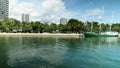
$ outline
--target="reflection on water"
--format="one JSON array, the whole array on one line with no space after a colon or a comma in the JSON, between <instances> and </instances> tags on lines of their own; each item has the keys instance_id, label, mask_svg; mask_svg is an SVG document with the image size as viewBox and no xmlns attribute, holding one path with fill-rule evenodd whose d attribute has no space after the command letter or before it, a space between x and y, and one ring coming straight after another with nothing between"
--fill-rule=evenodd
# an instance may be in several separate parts
<instances>
[{"instance_id":1,"label":"reflection on water","mask_svg":"<svg viewBox=\"0 0 120 68\"><path fill-rule=\"evenodd\" d=\"M64 50L61 52L61 51L63 48L62 47L60 51L60 48L58 48L57 39L52 39L36 38L22 38L22 42L16 46L10 46L11 51L10 49L8 53L9 55L9 62L8 60L9 65L13 66L11 67L17 67L15 68L21 67L19 68L23 67L22 68L25 66L25 68L27 64L28 66L26 67L33 68L43 67L45 66L54 67L60 63L62 62L64 53L65 53ZM21 41L21 39L17 39L20 41Z\"/></svg>"},{"instance_id":2,"label":"reflection on water","mask_svg":"<svg viewBox=\"0 0 120 68\"><path fill-rule=\"evenodd\" d=\"M7 63L8 60L8 55L7 55L7 46L6 46L6 41L2 41L3 38L0 38L0 68L8 68L9 67ZM2 41L2 42L1 41Z\"/></svg>"},{"instance_id":3,"label":"reflection on water","mask_svg":"<svg viewBox=\"0 0 120 68\"><path fill-rule=\"evenodd\" d=\"M0 40L0 68L119 68L120 66L120 56L119 51L120 53L120 48L119 43L120 45L120 39L118 38L80 38L51 38L33 37L1 37Z\"/></svg>"},{"instance_id":4,"label":"reflection on water","mask_svg":"<svg viewBox=\"0 0 120 68\"><path fill-rule=\"evenodd\" d=\"M93 45L113 45L118 43L119 39L120 38L114 37L110 37L106 38L102 37L103 38L99 38L95 37L97 38L85 38L86 42L88 42L88 44Z\"/></svg>"}]
</instances>

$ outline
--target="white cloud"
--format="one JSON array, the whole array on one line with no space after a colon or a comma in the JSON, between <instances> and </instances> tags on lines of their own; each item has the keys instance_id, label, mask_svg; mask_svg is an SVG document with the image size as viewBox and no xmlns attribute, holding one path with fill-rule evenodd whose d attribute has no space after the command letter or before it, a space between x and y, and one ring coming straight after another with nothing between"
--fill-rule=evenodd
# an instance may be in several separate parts
<instances>
[{"instance_id":1,"label":"white cloud","mask_svg":"<svg viewBox=\"0 0 120 68\"><path fill-rule=\"evenodd\" d=\"M32 16L35 17L34 14L37 16L36 14L38 14L38 12L35 8L34 3L25 2L23 3L18 3L18 0L11 0L9 5L10 5L9 9L10 11L10 15L9 13L10 17L15 18L19 20L21 20L21 14L24 13L30 14L30 16L34 15Z\"/></svg>"},{"instance_id":2,"label":"white cloud","mask_svg":"<svg viewBox=\"0 0 120 68\"><path fill-rule=\"evenodd\" d=\"M41 4L41 11L40 16L42 19L49 20L57 20L55 19L60 18L65 9L64 3L60 0L44 0ZM43 16L43 17L42 18L42 16Z\"/></svg>"},{"instance_id":3,"label":"white cloud","mask_svg":"<svg viewBox=\"0 0 120 68\"><path fill-rule=\"evenodd\" d=\"M104 10L100 9L96 8L98 9L93 9L88 11L85 16L90 16L101 15L103 11Z\"/></svg>"},{"instance_id":4,"label":"white cloud","mask_svg":"<svg viewBox=\"0 0 120 68\"><path fill-rule=\"evenodd\" d=\"M19 20L21 20L21 14L24 13L30 14L30 19L34 21L36 20L40 21L38 20L47 21L54 21L52 20L57 21L58 21L58 20L62 15L62 14L65 10L65 6L63 2L60 0L43 0L39 1L38 0L39 4L37 4L33 1L34 2L21 2L18 0L10 0L9 3L10 1L9 5L10 5L9 9L10 11L10 15L9 13L10 17L15 18Z\"/></svg>"},{"instance_id":5,"label":"white cloud","mask_svg":"<svg viewBox=\"0 0 120 68\"><path fill-rule=\"evenodd\" d=\"M69 8L71 9L67 10L65 6L65 5L62 0L32 0L34 1L30 0L24 0L26 1L20 0L9 0L10 3L8 4L10 5L9 10L10 10L9 15L11 18L15 18L19 20L21 20L21 14L24 13L30 14L30 20L35 21L47 21L56 22L58 23L61 17L64 17L68 19L72 18L76 18L82 21L86 21L97 20L95 21L99 20L99 21L104 19L105 18L105 14L103 19L103 15L104 11L101 7L101 9L99 8L91 9L87 8L83 8L81 7L77 9L73 10L72 9L74 8L70 8L70 5ZM92 2L89 3L92 4Z\"/></svg>"},{"instance_id":6,"label":"white cloud","mask_svg":"<svg viewBox=\"0 0 120 68\"><path fill-rule=\"evenodd\" d=\"M90 20L94 21L93 20L99 21L97 20L102 20L103 18L103 9L95 8L97 9L92 9L87 11L87 13L86 11L84 15L83 15L86 21L92 21Z\"/></svg>"}]
</instances>

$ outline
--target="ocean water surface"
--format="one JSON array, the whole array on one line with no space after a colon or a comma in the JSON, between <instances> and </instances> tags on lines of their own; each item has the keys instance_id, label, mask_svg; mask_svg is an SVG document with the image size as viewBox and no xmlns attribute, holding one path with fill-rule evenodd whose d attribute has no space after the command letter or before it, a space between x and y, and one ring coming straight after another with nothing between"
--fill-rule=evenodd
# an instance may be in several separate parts
<instances>
[{"instance_id":1,"label":"ocean water surface","mask_svg":"<svg viewBox=\"0 0 120 68\"><path fill-rule=\"evenodd\" d=\"M55 38L50 37L46 38L47 37L0 37L0 68L120 68L120 38L115 37L111 38L65 38L53 37Z\"/></svg>"}]
</instances>

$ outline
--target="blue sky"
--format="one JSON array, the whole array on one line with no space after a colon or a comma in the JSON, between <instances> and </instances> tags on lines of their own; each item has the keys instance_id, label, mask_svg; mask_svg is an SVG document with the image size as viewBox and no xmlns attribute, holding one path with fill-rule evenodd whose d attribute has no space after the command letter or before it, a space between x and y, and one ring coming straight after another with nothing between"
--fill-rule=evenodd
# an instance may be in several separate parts
<instances>
[{"instance_id":1,"label":"blue sky","mask_svg":"<svg viewBox=\"0 0 120 68\"><path fill-rule=\"evenodd\" d=\"M31 15L31 20L49 21L55 22L59 22L59 19L62 17L69 19L72 18L78 19L82 21L97 21L101 23L119 23L120 21L120 13L119 13L120 11L119 6L120 0L9 0L11 1L10 6L10 16L14 18L18 18L20 21L20 17L21 13L27 13ZM14 4L14 8L13 6ZM14 2L16 3L13 3Z\"/></svg>"},{"instance_id":2,"label":"blue sky","mask_svg":"<svg viewBox=\"0 0 120 68\"><path fill-rule=\"evenodd\" d=\"M101 22L110 23L116 23L120 22L120 18L119 20L120 16L120 12L119 14L120 10L119 8L120 0L70 0L72 1L68 0L62 0L65 4L66 8L68 11L72 11L76 13L76 12L80 12L77 16L76 18L81 19L82 17L80 16L83 16L88 13L90 12L88 11L91 11L95 9L100 9L101 11L100 13L98 10L98 14L92 15L85 18L83 18L89 21L92 20ZM102 16L102 19L97 18L100 16ZM104 11L103 9L104 6ZM102 14L103 12L103 16ZM91 19L92 18L94 19Z\"/></svg>"}]
</instances>

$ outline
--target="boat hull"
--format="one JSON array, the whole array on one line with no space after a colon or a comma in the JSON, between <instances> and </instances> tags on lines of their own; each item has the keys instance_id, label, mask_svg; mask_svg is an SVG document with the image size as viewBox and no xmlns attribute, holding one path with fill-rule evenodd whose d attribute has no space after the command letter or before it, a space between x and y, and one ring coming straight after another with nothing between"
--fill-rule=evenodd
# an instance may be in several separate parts
<instances>
[{"instance_id":1,"label":"boat hull","mask_svg":"<svg viewBox=\"0 0 120 68\"><path fill-rule=\"evenodd\" d=\"M104 34L92 33L84 33L84 36L87 37L118 37L118 35L114 35Z\"/></svg>"}]
</instances>

